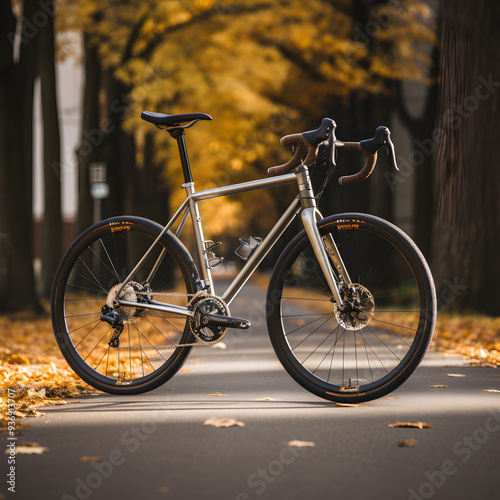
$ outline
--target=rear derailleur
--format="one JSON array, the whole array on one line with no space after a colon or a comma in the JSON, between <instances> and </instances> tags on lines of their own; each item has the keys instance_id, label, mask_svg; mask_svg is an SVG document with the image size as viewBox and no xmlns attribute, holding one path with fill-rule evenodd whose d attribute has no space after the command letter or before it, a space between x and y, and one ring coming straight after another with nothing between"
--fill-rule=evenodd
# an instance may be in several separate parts
<instances>
[{"instance_id":1,"label":"rear derailleur","mask_svg":"<svg viewBox=\"0 0 500 500\"><path fill-rule=\"evenodd\" d=\"M134 317L141 317L144 313L145 309L128 307L120 309L119 305L117 309L113 308L116 303L116 295L111 292L120 286L116 285L109 294L107 302L101 309L101 313L100 320L108 323L113 329L113 333L108 344L110 347L117 348L121 345L119 338L124 328L124 322L129 320ZM148 283L142 284L131 282L124 288L128 294L132 293L133 299L138 303L151 303L152 293L151 287ZM131 298L127 297L128 301Z\"/></svg>"}]
</instances>

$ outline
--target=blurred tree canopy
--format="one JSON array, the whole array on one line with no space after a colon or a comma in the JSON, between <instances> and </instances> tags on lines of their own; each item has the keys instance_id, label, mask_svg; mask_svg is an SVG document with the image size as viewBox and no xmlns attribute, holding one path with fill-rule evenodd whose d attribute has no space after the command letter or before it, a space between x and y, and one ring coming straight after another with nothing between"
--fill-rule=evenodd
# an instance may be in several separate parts
<instances>
[{"instance_id":1,"label":"blurred tree canopy","mask_svg":"<svg viewBox=\"0 0 500 500\"><path fill-rule=\"evenodd\" d=\"M146 170L145 157L162 167L161 184L172 191L171 204L177 206L184 193L176 188L182 183L175 143L167 135L157 133L140 119L140 112L145 109L173 114L191 111L202 111L213 115L214 122L199 125L186 136L197 186L206 187L263 176L269 166L286 158L287 153L280 150L278 138L284 134L313 127L356 91L361 99L368 94L389 92L389 80L408 79L426 81L425 69L431 62L421 45L437 43L435 32L429 24L430 7L422 1L375 2L310 0L306 5L302 1L198 0L175 1L149 0L78 0L65 7L64 27L81 30L87 34L86 49L95 49L107 80L107 122L114 125L108 136L125 133L128 141L126 161L114 152L107 158L112 173L126 177L114 195L125 201L109 207L109 215L128 207L125 198L133 197L138 185L136 172ZM235 235L243 213L262 230L270 225L279 202L268 192L245 194L245 204L238 198L213 200L207 208L202 208L209 233L216 237L229 232ZM137 197L146 198L149 185ZM114 156L120 167L113 168ZM127 179L133 182L133 187L128 186ZM153 141L147 139L154 132Z\"/></svg>"}]
</instances>

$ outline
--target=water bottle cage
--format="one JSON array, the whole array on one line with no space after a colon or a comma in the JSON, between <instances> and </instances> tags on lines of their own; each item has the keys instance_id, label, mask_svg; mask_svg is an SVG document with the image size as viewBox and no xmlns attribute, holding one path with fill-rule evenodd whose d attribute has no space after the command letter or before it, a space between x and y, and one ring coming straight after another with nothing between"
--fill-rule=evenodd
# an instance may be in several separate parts
<instances>
[{"instance_id":1,"label":"water bottle cage","mask_svg":"<svg viewBox=\"0 0 500 500\"><path fill-rule=\"evenodd\" d=\"M251 255L258 247L262 241L262 238L250 236L248 239L239 238L240 246L235 250L235 254L242 259L246 261Z\"/></svg>"}]
</instances>

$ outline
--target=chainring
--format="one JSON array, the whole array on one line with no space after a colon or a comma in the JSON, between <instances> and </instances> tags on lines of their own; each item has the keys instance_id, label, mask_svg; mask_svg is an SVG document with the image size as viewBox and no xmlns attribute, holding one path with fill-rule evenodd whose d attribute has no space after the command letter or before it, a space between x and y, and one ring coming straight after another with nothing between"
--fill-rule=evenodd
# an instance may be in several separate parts
<instances>
[{"instance_id":1,"label":"chainring","mask_svg":"<svg viewBox=\"0 0 500 500\"><path fill-rule=\"evenodd\" d=\"M201 292L190 301L188 308L195 313L189 320L189 324L191 331L198 343L205 344L212 344L217 342L223 338L228 331L228 327L224 326L206 325L202 324L204 314L214 314L224 316L230 316L228 305L219 297Z\"/></svg>"}]
</instances>

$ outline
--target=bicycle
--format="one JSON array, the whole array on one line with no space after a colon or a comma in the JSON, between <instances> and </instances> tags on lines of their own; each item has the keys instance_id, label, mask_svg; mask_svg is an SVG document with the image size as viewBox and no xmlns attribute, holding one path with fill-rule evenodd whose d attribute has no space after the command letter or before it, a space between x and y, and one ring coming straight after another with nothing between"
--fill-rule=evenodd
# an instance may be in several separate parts
<instances>
[{"instance_id":1,"label":"bicycle","mask_svg":"<svg viewBox=\"0 0 500 500\"><path fill-rule=\"evenodd\" d=\"M358 142L337 141L335 121L325 117L318 129L283 137L280 142L294 153L288 163L267 170L271 177L196 192L185 144L185 130L201 120L212 120L204 113L173 115L145 112L140 117L170 134L177 142L184 178L186 198L165 226L134 216L114 217L94 224L72 243L62 260L55 277L51 301L53 327L59 347L70 366L85 381L99 390L116 394L135 394L152 390L169 380L183 365L192 347L213 345L225 337L228 328L249 329L249 320L230 316L229 305L295 217L299 215L304 227L287 245L275 265L267 290L266 309L268 331L276 355L289 374L307 390L330 401L358 403L384 396L401 385L419 365L432 338L436 316L436 294L429 267L414 242L396 226L377 217L359 213L344 213L323 218L316 205L334 171L336 151L356 151L366 155L365 165L358 173L338 179L342 186L367 180L375 167L378 149L385 146L389 163L397 169L394 147L387 127L378 127L374 138ZM246 263L221 296L215 294L211 271L220 261L214 251L218 244L205 239L197 202L202 200L295 183L299 192L265 238L244 240L240 252ZM188 216L192 219L198 266L179 237ZM314 188L311 179L319 178L319 187ZM180 218L175 234L170 230Z\"/></svg>"}]
</instances>

